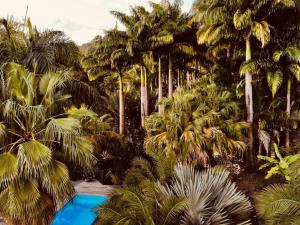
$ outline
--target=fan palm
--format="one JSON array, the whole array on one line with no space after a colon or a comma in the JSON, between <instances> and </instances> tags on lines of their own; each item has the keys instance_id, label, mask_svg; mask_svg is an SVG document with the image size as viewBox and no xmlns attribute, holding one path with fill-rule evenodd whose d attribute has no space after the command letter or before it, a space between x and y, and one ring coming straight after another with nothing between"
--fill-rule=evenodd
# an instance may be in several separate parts
<instances>
[{"instance_id":1,"label":"fan palm","mask_svg":"<svg viewBox=\"0 0 300 225\"><path fill-rule=\"evenodd\" d=\"M212 168L202 171L196 171L193 167L189 166L178 165L175 170L176 174L175 178L170 185L159 185L159 189L167 198L172 197L182 197L187 199L189 203L187 208L184 214L181 218L181 224L188 225L192 225L201 224L205 225L220 224L236 224L242 225L251 224L249 218L252 207L248 198L242 192L237 190L237 186L229 178L229 172L219 168Z\"/></svg>"},{"instance_id":2,"label":"fan palm","mask_svg":"<svg viewBox=\"0 0 300 225\"><path fill-rule=\"evenodd\" d=\"M138 158L133 161L131 168L127 171L124 182L124 187L115 190L108 203L98 209L99 214L97 224L125 224L145 224L150 225L159 224L172 225L182 213L187 206L187 202L185 198L176 196L168 197L162 195L157 186L156 182L159 181L163 184L172 180L174 176L174 172L175 160L165 160L162 154L149 151L146 158Z\"/></svg>"},{"instance_id":3,"label":"fan palm","mask_svg":"<svg viewBox=\"0 0 300 225\"><path fill-rule=\"evenodd\" d=\"M162 103L165 109L163 114L152 114L147 120L146 126L147 134L145 143L146 149L159 150L163 150L167 156L171 157L176 156L178 161L185 162L191 162L196 161L206 167L214 157L222 156L231 158L244 150L245 144L241 141L243 138L243 131L248 127L246 122L242 121L238 122L239 116L239 110L237 105L232 100L230 92L217 87L215 83L206 76L192 83L190 83L188 87L184 87L175 92L172 99L165 99Z\"/></svg>"},{"instance_id":4,"label":"fan palm","mask_svg":"<svg viewBox=\"0 0 300 225\"><path fill-rule=\"evenodd\" d=\"M6 66L1 78L0 131L0 138L1 142L0 157L1 164L0 171L0 213L12 224L49 224L54 212L73 196L74 192L69 176L67 166L62 162L65 160L88 169L93 165L94 161L92 144L88 138L88 134L84 128L97 123L98 119L96 114L85 107L71 109L61 114L56 114L58 103L70 96L62 94L61 89L68 80L68 76L63 73L48 73L39 77L35 74L28 71L18 64L11 63Z\"/></svg>"}]
</instances>

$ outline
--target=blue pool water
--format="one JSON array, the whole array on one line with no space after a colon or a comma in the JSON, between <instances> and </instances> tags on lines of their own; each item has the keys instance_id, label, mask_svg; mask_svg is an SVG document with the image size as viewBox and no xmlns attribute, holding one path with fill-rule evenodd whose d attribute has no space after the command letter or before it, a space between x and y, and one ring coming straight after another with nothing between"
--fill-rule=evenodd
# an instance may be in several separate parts
<instances>
[{"instance_id":1,"label":"blue pool water","mask_svg":"<svg viewBox=\"0 0 300 225\"><path fill-rule=\"evenodd\" d=\"M107 197L103 196L96 196L80 195L76 195L73 199L62 208L56 215L54 219L51 224L52 225L92 225L93 223L96 219L96 213L92 210L99 205L103 204L107 199Z\"/></svg>"}]
</instances>

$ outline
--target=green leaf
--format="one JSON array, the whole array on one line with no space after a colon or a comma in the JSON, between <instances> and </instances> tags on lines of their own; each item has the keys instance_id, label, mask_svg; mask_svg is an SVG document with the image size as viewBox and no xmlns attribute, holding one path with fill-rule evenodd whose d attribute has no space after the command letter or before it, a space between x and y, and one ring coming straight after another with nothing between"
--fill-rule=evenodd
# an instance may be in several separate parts
<instances>
[{"instance_id":1,"label":"green leaf","mask_svg":"<svg viewBox=\"0 0 300 225\"><path fill-rule=\"evenodd\" d=\"M289 164L291 164L299 160L300 158L300 154L295 154L297 155L290 155L285 157L284 160Z\"/></svg>"},{"instance_id":2,"label":"green leaf","mask_svg":"<svg viewBox=\"0 0 300 225\"><path fill-rule=\"evenodd\" d=\"M1 122L0 123L0 144L3 144L5 142L7 134L7 129L5 125Z\"/></svg>"},{"instance_id":3,"label":"green leaf","mask_svg":"<svg viewBox=\"0 0 300 225\"><path fill-rule=\"evenodd\" d=\"M270 30L269 25L266 21L262 21L260 22L254 22L251 29L252 35L253 35L262 43L262 47L263 47L269 43L270 39Z\"/></svg>"},{"instance_id":4,"label":"green leaf","mask_svg":"<svg viewBox=\"0 0 300 225\"><path fill-rule=\"evenodd\" d=\"M214 26L205 27L203 28L198 30L197 35L198 44L204 44L211 45L217 42L221 37L222 31L224 27L224 25L216 25Z\"/></svg>"},{"instance_id":5,"label":"green leaf","mask_svg":"<svg viewBox=\"0 0 300 225\"><path fill-rule=\"evenodd\" d=\"M242 30L246 28L251 25L252 21L251 15L251 11L252 10L248 9L243 13L239 10L238 9L234 15L233 21L234 25L237 30Z\"/></svg>"},{"instance_id":6,"label":"green leaf","mask_svg":"<svg viewBox=\"0 0 300 225\"><path fill-rule=\"evenodd\" d=\"M0 184L2 184L10 181L14 179L18 174L18 163L16 155L11 153L2 153L4 154L0 154Z\"/></svg>"},{"instance_id":7,"label":"green leaf","mask_svg":"<svg viewBox=\"0 0 300 225\"><path fill-rule=\"evenodd\" d=\"M258 157L257 155L258 159L259 159L270 162L271 163L277 164L280 162L278 160L271 157L259 155Z\"/></svg>"},{"instance_id":8,"label":"green leaf","mask_svg":"<svg viewBox=\"0 0 300 225\"><path fill-rule=\"evenodd\" d=\"M273 55L273 59L275 62L279 62L279 61L281 57L284 52L282 51L276 51Z\"/></svg>"},{"instance_id":9,"label":"green leaf","mask_svg":"<svg viewBox=\"0 0 300 225\"><path fill-rule=\"evenodd\" d=\"M22 170L28 174L28 175L35 174L40 168L49 164L52 158L52 153L50 149L46 146L39 142L34 140L33 140L25 142L19 145L19 149L17 157L20 168Z\"/></svg>"},{"instance_id":10,"label":"green leaf","mask_svg":"<svg viewBox=\"0 0 300 225\"><path fill-rule=\"evenodd\" d=\"M43 187L50 193L53 195L58 202L63 202L65 197L69 197L74 193L74 189L72 184L70 180L68 169L66 165L56 160L52 160L47 167L43 170L44 174L44 176L42 182Z\"/></svg>"},{"instance_id":11,"label":"green leaf","mask_svg":"<svg viewBox=\"0 0 300 225\"><path fill-rule=\"evenodd\" d=\"M300 66L297 64L292 64L289 68L289 69L294 76L295 76L298 81L300 81Z\"/></svg>"},{"instance_id":12,"label":"green leaf","mask_svg":"<svg viewBox=\"0 0 300 225\"><path fill-rule=\"evenodd\" d=\"M71 108L67 110L67 112L69 115L69 117L75 118L80 120L81 119L87 117L93 118L98 116L97 115L94 111L93 111L89 109L88 108L86 105L82 104L80 107L80 108L75 107L77 106L72 106Z\"/></svg>"},{"instance_id":13,"label":"green leaf","mask_svg":"<svg viewBox=\"0 0 300 225\"><path fill-rule=\"evenodd\" d=\"M81 127L81 124L79 120L75 118L69 117L70 118L65 118L51 119L51 120L48 125L48 127L50 127L54 130L65 132L79 133L78 132Z\"/></svg>"},{"instance_id":14,"label":"green leaf","mask_svg":"<svg viewBox=\"0 0 300 225\"><path fill-rule=\"evenodd\" d=\"M239 99L243 97L245 92L244 89L245 91L245 79L244 79L240 81L236 88L236 95Z\"/></svg>"},{"instance_id":15,"label":"green leaf","mask_svg":"<svg viewBox=\"0 0 300 225\"><path fill-rule=\"evenodd\" d=\"M267 78L268 84L271 90L273 98L275 96L283 81L283 73L279 70L278 70L274 72L268 72L267 74Z\"/></svg>"}]
</instances>

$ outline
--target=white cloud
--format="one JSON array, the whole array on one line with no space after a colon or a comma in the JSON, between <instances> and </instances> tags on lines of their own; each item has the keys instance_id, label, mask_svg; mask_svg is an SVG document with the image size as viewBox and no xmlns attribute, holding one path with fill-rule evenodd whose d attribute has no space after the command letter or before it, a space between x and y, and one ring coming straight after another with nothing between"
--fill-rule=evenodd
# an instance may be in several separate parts
<instances>
[{"instance_id":1,"label":"white cloud","mask_svg":"<svg viewBox=\"0 0 300 225\"><path fill-rule=\"evenodd\" d=\"M0 12L0 17L5 17L13 15L16 18L20 20L24 19L27 5L29 6L28 15L32 19L32 23L40 29L51 29L62 30L69 36L79 44L87 42L103 32L103 30L108 29L114 26L116 21L110 13L111 10L129 12L129 6L142 5L146 6L149 0L0 0L1 9ZM185 0L184 10L189 10L193 0ZM159 2L159 0L154 0L154 2Z\"/></svg>"}]
</instances>

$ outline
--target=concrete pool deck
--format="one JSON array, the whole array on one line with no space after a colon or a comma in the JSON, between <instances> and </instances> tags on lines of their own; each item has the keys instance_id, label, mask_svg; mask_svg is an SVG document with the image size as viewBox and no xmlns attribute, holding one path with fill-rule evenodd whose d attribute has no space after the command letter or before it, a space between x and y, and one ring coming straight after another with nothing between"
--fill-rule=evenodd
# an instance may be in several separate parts
<instances>
[{"instance_id":1,"label":"concrete pool deck","mask_svg":"<svg viewBox=\"0 0 300 225\"><path fill-rule=\"evenodd\" d=\"M110 194L117 186L108 185L104 185L97 181L91 181L91 182L83 180L78 180L80 181L74 181L73 184L77 195L78 194L89 195L102 196L106 196Z\"/></svg>"}]
</instances>

